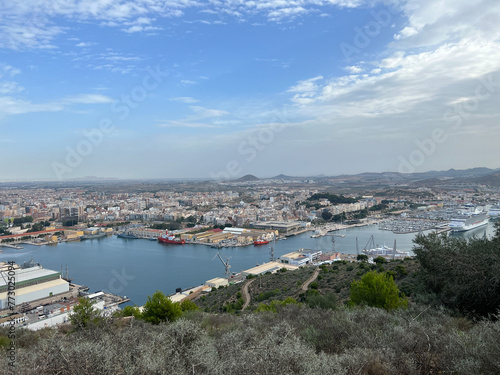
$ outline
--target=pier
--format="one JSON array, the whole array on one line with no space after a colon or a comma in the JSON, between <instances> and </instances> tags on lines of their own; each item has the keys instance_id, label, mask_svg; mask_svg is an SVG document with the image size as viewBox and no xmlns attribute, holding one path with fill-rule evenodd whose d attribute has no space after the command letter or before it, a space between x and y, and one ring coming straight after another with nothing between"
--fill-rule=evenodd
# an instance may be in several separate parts
<instances>
[{"instance_id":1,"label":"pier","mask_svg":"<svg viewBox=\"0 0 500 375\"><path fill-rule=\"evenodd\" d=\"M0 243L0 247L4 247L11 248L19 250L20 250L24 248L18 245L15 245L3 243Z\"/></svg>"}]
</instances>

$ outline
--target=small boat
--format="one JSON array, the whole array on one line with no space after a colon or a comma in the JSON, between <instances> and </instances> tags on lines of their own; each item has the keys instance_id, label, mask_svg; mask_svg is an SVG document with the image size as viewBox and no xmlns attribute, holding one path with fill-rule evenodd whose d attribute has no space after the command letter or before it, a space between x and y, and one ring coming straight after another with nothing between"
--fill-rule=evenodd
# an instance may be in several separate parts
<instances>
[{"instance_id":1,"label":"small boat","mask_svg":"<svg viewBox=\"0 0 500 375\"><path fill-rule=\"evenodd\" d=\"M174 236L169 236L168 233L168 229L163 237L158 237L158 241L161 243L172 244L182 245L185 244L185 240L183 239L179 239Z\"/></svg>"}]
</instances>

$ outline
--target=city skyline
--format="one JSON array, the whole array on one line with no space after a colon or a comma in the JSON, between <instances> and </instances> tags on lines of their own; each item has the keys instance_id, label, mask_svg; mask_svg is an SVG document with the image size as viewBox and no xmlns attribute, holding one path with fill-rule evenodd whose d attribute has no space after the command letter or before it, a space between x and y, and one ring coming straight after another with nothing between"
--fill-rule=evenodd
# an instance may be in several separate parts
<instances>
[{"instance_id":1,"label":"city skyline","mask_svg":"<svg viewBox=\"0 0 500 375\"><path fill-rule=\"evenodd\" d=\"M36 1L0 6L0 96L0 148L5 161L0 167L0 181L25 180L63 180L92 176L132 179L175 178L236 179L249 173L261 177L283 174L294 176L335 175L385 171L414 172L482 167L498 168L500 57L500 29L496 21L500 15L500 4L479 0L466 2L400 1L325 0L240 2L231 0L216 2L146 0L136 1Z\"/></svg>"}]
</instances>

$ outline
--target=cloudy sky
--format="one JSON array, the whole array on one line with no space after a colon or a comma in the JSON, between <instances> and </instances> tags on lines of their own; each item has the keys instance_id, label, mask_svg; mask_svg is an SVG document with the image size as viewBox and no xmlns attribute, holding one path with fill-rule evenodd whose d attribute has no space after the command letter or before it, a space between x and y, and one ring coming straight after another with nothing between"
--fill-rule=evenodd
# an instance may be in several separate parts
<instances>
[{"instance_id":1,"label":"cloudy sky","mask_svg":"<svg viewBox=\"0 0 500 375\"><path fill-rule=\"evenodd\" d=\"M27 0L20 2L0 1L0 181L24 179L67 179L88 176L127 178L236 178L249 173L262 177L280 174L303 175L354 173L370 171L418 171L468 168L478 166L500 168L500 70L500 2L493 0L255 0Z\"/></svg>"}]
</instances>

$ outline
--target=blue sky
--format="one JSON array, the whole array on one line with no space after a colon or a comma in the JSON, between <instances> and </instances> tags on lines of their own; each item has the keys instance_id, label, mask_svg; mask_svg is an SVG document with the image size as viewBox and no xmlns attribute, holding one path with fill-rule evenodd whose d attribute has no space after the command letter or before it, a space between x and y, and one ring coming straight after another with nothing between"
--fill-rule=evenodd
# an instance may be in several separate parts
<instances>
[{"instance_id":1,"label":"blue sky","mask_svg":"<svg viewBox=\"0 0 500 375\"><path fill-rule=\"evenodd\" d=\"M236 178L249 173L259 176L335 174L371 171L395 171L406 172L481 166L499 168L500 28L500 3L486 0L403 0L306 0L222 1L170 0L29 0L19 3L0 1L0 153L5 161L0 166L0 181L27 179L67 179L88 176L127 178Z\"/></svg>"}]
</instances>

